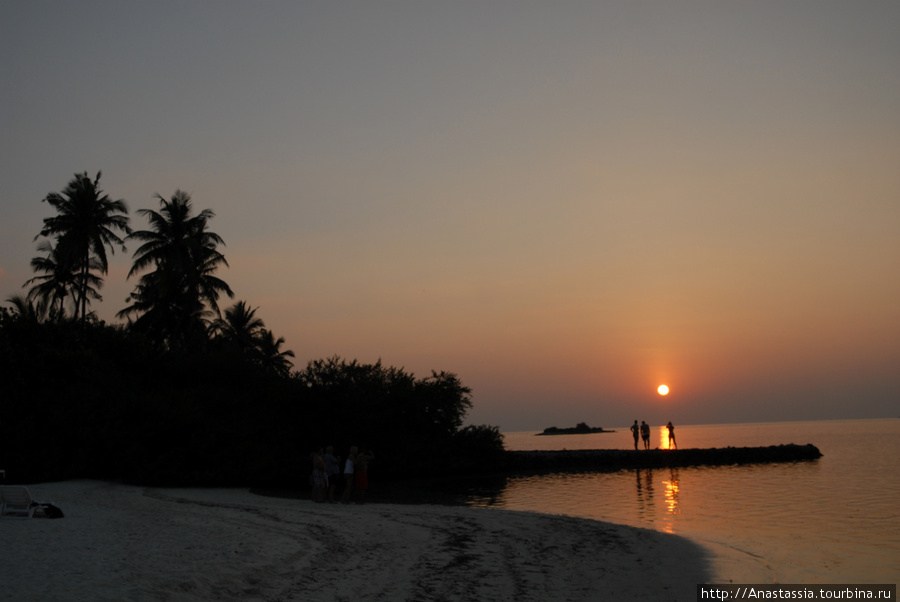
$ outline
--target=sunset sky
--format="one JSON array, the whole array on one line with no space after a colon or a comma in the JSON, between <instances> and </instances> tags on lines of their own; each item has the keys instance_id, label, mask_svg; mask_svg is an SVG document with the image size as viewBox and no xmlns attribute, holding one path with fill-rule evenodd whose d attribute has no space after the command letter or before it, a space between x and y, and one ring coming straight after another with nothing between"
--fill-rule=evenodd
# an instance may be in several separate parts
<instances>
[{"instance_id":1,"label":"sunset sky","mask_svg":"<svg viewBox=\"0 0 900 602\"><path fill-rule=\"evenodd\" d=\"M188 191L198 209L211 208L230 268L220 274L296 355L296 366L331 355L398 366L424 378L432 369L454 372L474 391L469 421L511 431L570 425L623 426L635 419L676 424L900 416L900 2L878 2L512 2L54 2L6 0L0 4L0 300L24 291L43 218L53 214L42 198L63 188L75 172L102 170L102 190L129 203L133 228L147 227L134 210L158 207L152 195ZM131 247L114 255L97 313L110 322L130 291ZM655 392L663 382L672 389L665 398Z\"/></svg>"}]
</instances>

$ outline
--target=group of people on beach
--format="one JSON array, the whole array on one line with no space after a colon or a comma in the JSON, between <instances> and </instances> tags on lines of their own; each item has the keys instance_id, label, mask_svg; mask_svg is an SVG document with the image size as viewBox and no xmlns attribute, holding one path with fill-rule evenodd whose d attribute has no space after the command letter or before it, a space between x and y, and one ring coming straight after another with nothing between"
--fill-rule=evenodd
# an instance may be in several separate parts
<instances>
[{"instance_id":1,"label":"group of people on beach","mask_svg":"<svg viewBox=\"0 0 900 602\"><path fill-rule=\"evenodd\" d=\"M319 448L311 455L312 463L312 471L311 480L313 501L320 502L328 501L334 504L340 475L343 474L343 489L340 502L347 504L353 499L356 503L361 504L365 503L365 497L368 486L368 463L375 458L371 450L360 453L357 446L350 447L341 472L340 459L334 455L334 447L330 445L324 448Z\"/></svg>"},{"instance_id":2,"label":"group of people on beach","mask_svg":"<svg viewBox=\"0 0 900 602\"><path fill-rule=\"evenodd\" d=\"M643 442L644 449L650 450L650 426L643 420L639 426L636 419L630 429L632 432L634 440L634 447L637 451L639 436ZM668 433L668 449L677 449L677 444L675 439L673 422L669 421L666 426Z\"/></svg>"}]
</instances>

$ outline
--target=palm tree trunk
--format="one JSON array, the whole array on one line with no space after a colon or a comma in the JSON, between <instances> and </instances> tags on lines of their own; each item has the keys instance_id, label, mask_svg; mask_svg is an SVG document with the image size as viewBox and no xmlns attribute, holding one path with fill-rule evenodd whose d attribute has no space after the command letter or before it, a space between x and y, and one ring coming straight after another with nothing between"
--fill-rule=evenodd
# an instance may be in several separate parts
<instances>
[{"instance_id":1,"label":"palm tree trunk","mask_svg":"<svg viewBox=\"0 0 900 602\"><path fill-rule=\"evenodd\" d=\"M89 268L90 258L90 252L88 248L83 259L82 271L82 281L80 284L80 310L81 314L80 321L84 323L86 316L86 293L88 281L87 277ZM76 309L76 314L78 313L78 309Z\"/></svg>"}]
</instances>

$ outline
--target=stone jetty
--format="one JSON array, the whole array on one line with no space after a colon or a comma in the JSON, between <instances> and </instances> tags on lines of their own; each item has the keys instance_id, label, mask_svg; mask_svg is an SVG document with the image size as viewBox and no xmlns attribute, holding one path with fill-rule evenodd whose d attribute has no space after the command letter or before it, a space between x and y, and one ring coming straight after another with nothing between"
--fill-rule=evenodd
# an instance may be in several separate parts
<instances>
[{"instance_id":1,"label":"stone jetty","mask_svg":"<svg viewBox=\"0 0 900 602\"><path fill-rule=\"evenodd\" d=\"M766 447L734 447L701 449L649 450L568 450L546 451L506 451L504 460L506 472L566 472L607 471L631 468L653 468L730 465L760 463L806 461L815 460L823 456L818 448L813 445L786 444Z\"/></svg>"}]
</instances>

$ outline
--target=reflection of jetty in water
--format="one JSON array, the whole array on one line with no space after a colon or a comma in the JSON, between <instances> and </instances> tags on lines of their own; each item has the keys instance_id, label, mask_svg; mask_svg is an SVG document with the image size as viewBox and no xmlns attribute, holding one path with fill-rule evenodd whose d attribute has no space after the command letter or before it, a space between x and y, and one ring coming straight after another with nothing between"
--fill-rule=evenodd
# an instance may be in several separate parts
<instances>
[{"instance_id":1,"label":"reflection of jetty in water","mask_svg":"<svg viewBox=\"0 0 900 602\"><path fill-rule=\"evenodd\" d=\"M603 471L633 468L658 468L784 462L790 462L819 459L822 454L813 444L803 445L790 444L764 447L756 447L667 450L573 450L541 451L505 451L503 470L511 472L566 472Z\"/></svg>"},{"instance_id":2,"label":"reflection of jetty in water","mask_svg":"<svg viewBox=\"0 0 900 602\"><path fill-rule=\"evenodd\" d=\"M636 487L637 503L637 510L639 518L652 524L657 522L657 510L654 500L654 480L660 476L660 470L638 468L634 470ZM682 514L679 505L679 481L677 468L669 468L669 479L660 481L664 488L664 505L665 511L662 520L663 524L662 531L674 533L673 515Z\"/></svg>"},{"instance_id":3,"label":"reflection of jetty in water","mask_svg":"<svg viewBox=\"0 0 900 602\"><path fill-rule=\"evenodd\" d=\"M637 496L637 504L638 516L645 520L652 523L655 512L653 501L654 494L653 487L653 470L649 470L635 469L635 473Z\"/></svg>"}]
</instances>

